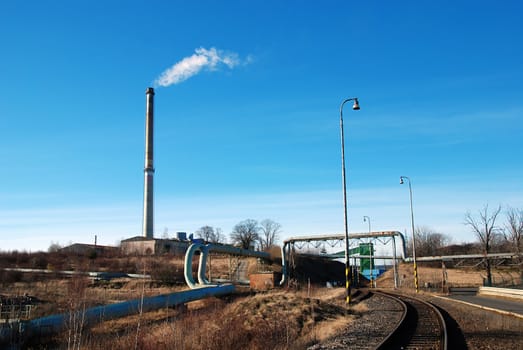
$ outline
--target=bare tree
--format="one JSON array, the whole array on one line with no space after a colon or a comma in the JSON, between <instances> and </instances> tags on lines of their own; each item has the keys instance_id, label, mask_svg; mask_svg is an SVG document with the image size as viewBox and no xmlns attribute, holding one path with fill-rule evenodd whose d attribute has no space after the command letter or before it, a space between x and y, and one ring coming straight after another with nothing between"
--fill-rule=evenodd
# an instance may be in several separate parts
<instances>
[{"instance_id":1,"label":"bare tree","mask_svg":"<svg viewBox=\"0 0 523 350\"><path fill-rule=\"evenodd\" d=\"M510 244L512 249L518 255L518 259L520 270L520 274L523 281L523 259L522 255L523 249L523 210L512 208L508 208L506 213L507 223L504 231L505 237Z\"/></svg>"},{"instance_id":2,"label":"bare tree","mask_svg":"<svg viewBox=\"0 0 523 350\"><path fill-rule=\"evenodd\" d=\"M50 253L54 253L59 251L62 247L58 242L55 242L51 241L51 243L48 249L49 254Z\"/></svg>"},{"instance_id":3,"label":"bare tree","mask_svg":"<svg viewBox=\"0 0 523 350\"><path fill-rule=\"evenodd\" d=\"M501 206L489 213L488 203L483 209L479 211L479 218L474 218L470 212L467 213L465 217L465 224L471 227L472 230L479 240L482 246L483 252L486 255L490 253L492 245L498 232L498 229L495 225L497 217L501 210ZM488 287L492 285L492 278L490 261L487 255L485 258L486 262L487 283Z\"/></svg>"},{"instance_id":4,"label":"bare tree","mask_svg":"<svg viewBox=\"0 0 523 350\"><path fill-rule=\"evenodd\" d=\"M196 235L201 238L205 240L206 242L217 243L222 243L224 239L222 232L220 228L215 228L211 226L206 225L195 231Z\"/></svg>"},{"instance_id":5,"label":"bare tree","mask_svg":"<svg viewBox=\"0 0 523 350\"><path fill-rule=\"evenodd\" d=\"M265 219L260 222L260 249L265 250L273 246L279 238L279 234L281 231L281 224L278 223L270 219Z\"/></svg>"},{"instance_id":6,"label":"bare tree","mask_svg":"<svg viewBox=\"0 0 523 350\"><path fill-rule=\"evenodd\" d=\"M248 249L252 247L259 239L259 234L260 228L257 221L252 219L248 219L241 222L234 226L233 230L230 235L231 240L233 244L239 245L242 249Z\"/></svg>"},{"instance_id":7,"label":"bare tree","mask_svg":"<svg viewBox=\"0 0 523 350\"><path fill-rule=\"evenodd\" d=\"M223 235L222 230L221 228L216 228L215 230L214 241L213 239L212 243L226 243L226 237Z\"/></svg>"},{"instance_id":8,"label":"bare tree","mask_svg":"<svg viewBox=\"0 0 523 350\"><path fill-rule=\"evenodd\" d=\"M214 234L214 228L210 226L206 225L195 231L196 236L200 237L201 238L206 241L210 241L210 239Z\"/></svg>"},{"instance_id":9,"label":"bare tree","mask_svg":"<svg viewBox=\"0 0 523 350\"><path fill-rule=\"evenodd\" d=\"M415 231L416 243L416 255L423 256L434 256L440 254L440 249L449 244L451 240L449 236L435 231L430 228L423 226L420 227L418 226Z\"/></svg>"}]
</instances>

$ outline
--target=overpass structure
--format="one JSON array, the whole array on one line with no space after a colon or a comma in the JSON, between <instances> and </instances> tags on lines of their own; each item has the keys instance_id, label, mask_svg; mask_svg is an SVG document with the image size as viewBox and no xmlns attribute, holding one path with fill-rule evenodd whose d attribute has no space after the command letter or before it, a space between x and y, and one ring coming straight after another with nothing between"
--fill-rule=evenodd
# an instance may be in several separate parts
<instances>
[{"instance_id":1,"label":"overpass structure","mask_svg":"<svg viewBox=\"0 0 523 350\"><path fill-rule=\"evenodd\" d=\"M400 240L399 249L400 257L403 262L413 262L413 257L407 257L407 252L405 239L402 233L397 231L376 231L378 232L358 233L349 234L349 247L354 246L354 242L360 242L360 246L349 249L349 257L354 260L354 265L356 265L356 260L360 260L360 266L365 265L363 259L371 260L376 259L393 260L394 274L394 284L397 289L398 285L398 280L396 239ZM523 254L519 254L512 252L505 253L473 254L446 255L438 256L424 256L415 258L417 262L442 262L442 267L447 262L453 262L456 267L465 265L475 267L485 264L488 259L495 266L505 264L521 266L523 259ZM300 245L312 243L318 248L323 242L328 242L332 246L345 241L345 234L333 234L331 235L317 235L292 237L285 240L282 247L282 278L279 285L283 285L288 282L289 274L289 264L292 260L296 245L300 249ZM392 240L392 253L390 256L386 255L373 255L373 248L362 249L361 241L366 239L377 240L384 244L388 244ZM339 259L344 258L344 252L334 254L321 254L322 257L329 259ZM365 255L369 253L369 250L371 255Z\"/></svg>"},{"instance_id":2,"label":"overpass structure","mask_svg":"<svg viewBox=\"0 0 523 350\"><path fill-rule=\"evenodd\" d=\"M289 262L295 249L295 244L318 242L334 242L330 244L333 246L338 242L345 241L345 234L333 234L329 235L319 235L292 237L284 240L282 248L282 278L279 285L283 285L288 282ZM400 251L402 260L406 260L406 246L405 239L402 233L398 231L375 231L377 232L357 233L349 234L349 247L351 241L356 242L366 239L374 239L379 240L385 244L392 240L392 256L379 256L383 259L392 259L394 268L394 283L397 288L398 276L396 265L397 254L396 243L397 237L400 241ZM367 255L357 254L349 256L354 259L362 259L377 258ZM339 258L337 255L325 255L325 257L334 258Z\"/></svg>"},{"instance_id":3,"label":"overpass structure","mask_svg":"<svg viewBox=\"0 0 523 350\"><path fill-rule=\"evenodd\" d=\"M507 260L514 260L518 259L523 258L523 254L520 254L508 252L509 253L500 253L478 254L465 254L457 255L435 256L431 256L417 257L416 261L457 261L456 266L462 265L465 260L476 259L480 261L477 265L483 263L485 259L493 260L497 260L499 263L495 265L500 265ZM411 258L406 258L405 261L411 261Z\"/></svg>"}]
</instances>

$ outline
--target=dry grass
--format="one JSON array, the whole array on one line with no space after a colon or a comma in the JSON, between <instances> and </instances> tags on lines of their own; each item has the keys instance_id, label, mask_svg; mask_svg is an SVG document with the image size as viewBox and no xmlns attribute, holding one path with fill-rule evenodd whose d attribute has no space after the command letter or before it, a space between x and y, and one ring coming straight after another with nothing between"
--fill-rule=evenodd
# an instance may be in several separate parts
<instances>
[{"instance_id":1,"label":"dry grass","mask_svg":"<svg viewBox=\"0 0 523 350\"><path fill-rule=\"evenodd\" d=\"M313 335L312 339L313 339L317 342L323 342L341 332L351 324L352 320L344 316L339 316L333 319L323 322L321 322L314 327L313 331Z\"/></svg>"},{"instance_id":2,"label":"dry grass","mask_svg":"<svg viewBox=\"0 0 523 350\"><path fill-rule=\"evenodd\" d=\"M483 281L486 276L484 270L471 268L446 268L447 287L464 287L479 286L483 285ZM420 288L427 284L433 287L441 287L443 279L443 269L441 268L418 266L418 272ZM518 270L498 269L493 269L492 273L494 283L499 286L512 285L522 284ZM399 265L399 284L400 288L405 288L410 289L414 288L413 265L404 263ZM382 288L394 288L393 273L392 268L380 276L377 280L377 287Z\"/></svg>"},{"instance_id":3,"label":"dry grass","mask_svg":"<svg viewBox=\"0 0 523 350\"><path fill-rule=\"evenodd\" d=\"M351 310L356 313L359 314L365 313L365 312L369 311L368 307L366 304L362 303L359 303L351 307Z\"/></svg>"},{"instance_id":4,"label":"dry grass","mask_svg":"<svg viewBox=\"0 0 523 350\"><path fill-rule=\"evenodd\" d=\"M82 349L207 349L301 349L326 339L341 331L360 315L368 311L362 303L351 306L348 316L344 304L345 288L324 288L317 285L302 285L296 290L277 290L250 296L238 296L228 301L216 298L195 301L177 309L165 309L105 322L89 330L77 330L80 336ZM140 257L118 258L114 261L102 260L103 266L132 266L134 272L144 273L155 272L156 281L146 280L116 279L109 282L98 282L90 281L76 290L70 279L61 279L53 275L45 279L32 279L25 276L20 282L12 283L2 282L2 294L21 295L27 293L44 301L33 313L33 317L65 312L73 308L80 309L84 307L140 298L142 294L147 297L186 289L185 285L172 283L171 276L177 282L182 281L180 258L166 257ZM448 286L465 286L482 285L483 270L447 269ZM227 278L236 261L228 257L213 256L208 266L213 278ZM442 269L420 266L418 270L420 282L437 286L442 280ZM412 264L400 264L399 272L402 288L414 288ZM494 271L494 280L512 283L518 275L505 270ZM377 288L388 288L394 286L391 269L377 280ZM67 344L67 334L62 334L50 348L65 348ZM259 268L256 259L247 259L251 273ZM78 305L71 305L73 295L77 295ZM319 274L324 270L315 264L311 264Z\"/></svg>"},{"instance_id":5,"label":"dry grass","mask_svg":"<svg viewBox=\"0 0 523 350\"><path fill-rule=\"evenodd\" d=\"M140 317L140 321L149 324L161 322L178 315L180 313L173 309L162 309L154 311L148 312L141 315L134 315L104 322L95 326L91 329L91 333L97 335L109 335L125 332L133 328L133 325L135 329Z\"/></svg>"},{"instance_id":6,"label":"dry grass","mask_svg":"<svg viewBox=\"0 0 523 350\"><path fill-rule=\"evenodd\" d=\"M246 297L239 297L229 303L217 298L212 298L190 303L187 308L163 310L143 314L141 321L142 327L137 331L138 316L128 317L113 321L108 321L93 328L84 342L84 349L103 349L110 348L115 350L132 348L147 349L300 349L328 338L345 328L354 318L353 313L347 317L345 308L321 300L308 298L288 292L277 291Z\"/></svg>"}]
</instances>

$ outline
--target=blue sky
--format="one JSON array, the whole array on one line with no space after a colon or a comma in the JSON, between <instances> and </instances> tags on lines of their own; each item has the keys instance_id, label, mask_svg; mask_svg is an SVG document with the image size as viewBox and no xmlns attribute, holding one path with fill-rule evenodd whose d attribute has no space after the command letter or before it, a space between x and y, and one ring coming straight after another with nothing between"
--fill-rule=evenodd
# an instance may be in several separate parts
<instances>
[{"instance_id":1,"label":"blue sky","mask_svg":"<svg viewBox=\"0 0 523 350\"><path fill-rule=\"evenodd\" d=\"M347 103L344 112L350 232L366 232L363 215L371 217L372 230L397 230L410 233L409 187L399 185L400 174L412 179L415 223L449 235L457 242L476 240L463 222L466 211L476 212L486 204L523 208L523 164L521 160L523 121L523 57L521 16L523 5L518 1L361 2L341 1L197 1L13 1L0 4L0 116L3 133L0 148L4 167L0 175L0 250L46 250L50 243L93 242L96 234L100 244L114 244L121 239L141 234L143 190L145 88L155 85L155 237L180 231L193 232L204 224L221 228L227 235L240 220L270 218L282 224L282 237L343 232L339 119L339 104L347 97L359 97L361 110L353 112ZM156 84L163 73L202 50L215 51L220 58L214 66L207 64L182 81L164 87Z\"/></svg>"}]
</instances>

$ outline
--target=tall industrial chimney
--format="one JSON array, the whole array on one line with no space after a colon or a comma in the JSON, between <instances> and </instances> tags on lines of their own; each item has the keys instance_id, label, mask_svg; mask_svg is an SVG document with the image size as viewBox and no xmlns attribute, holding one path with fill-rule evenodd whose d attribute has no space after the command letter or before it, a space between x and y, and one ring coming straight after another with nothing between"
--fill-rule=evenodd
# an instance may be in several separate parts
<instances>
[{"instance_id":1,"label":"tall industrial chimney","mask_svg":"<svg viewBox=\"0 0 523 350\"><path fill-rule=\"evenodd\" d=\"M143 237L153 239L154 218L153 193L153 177L154 173L153 158L153 140L154 110L154 89L150 87L146 89L146 116L145 139L145 157L144 180L144 194L143 217Z\"/></svg>"}]
</instances>

